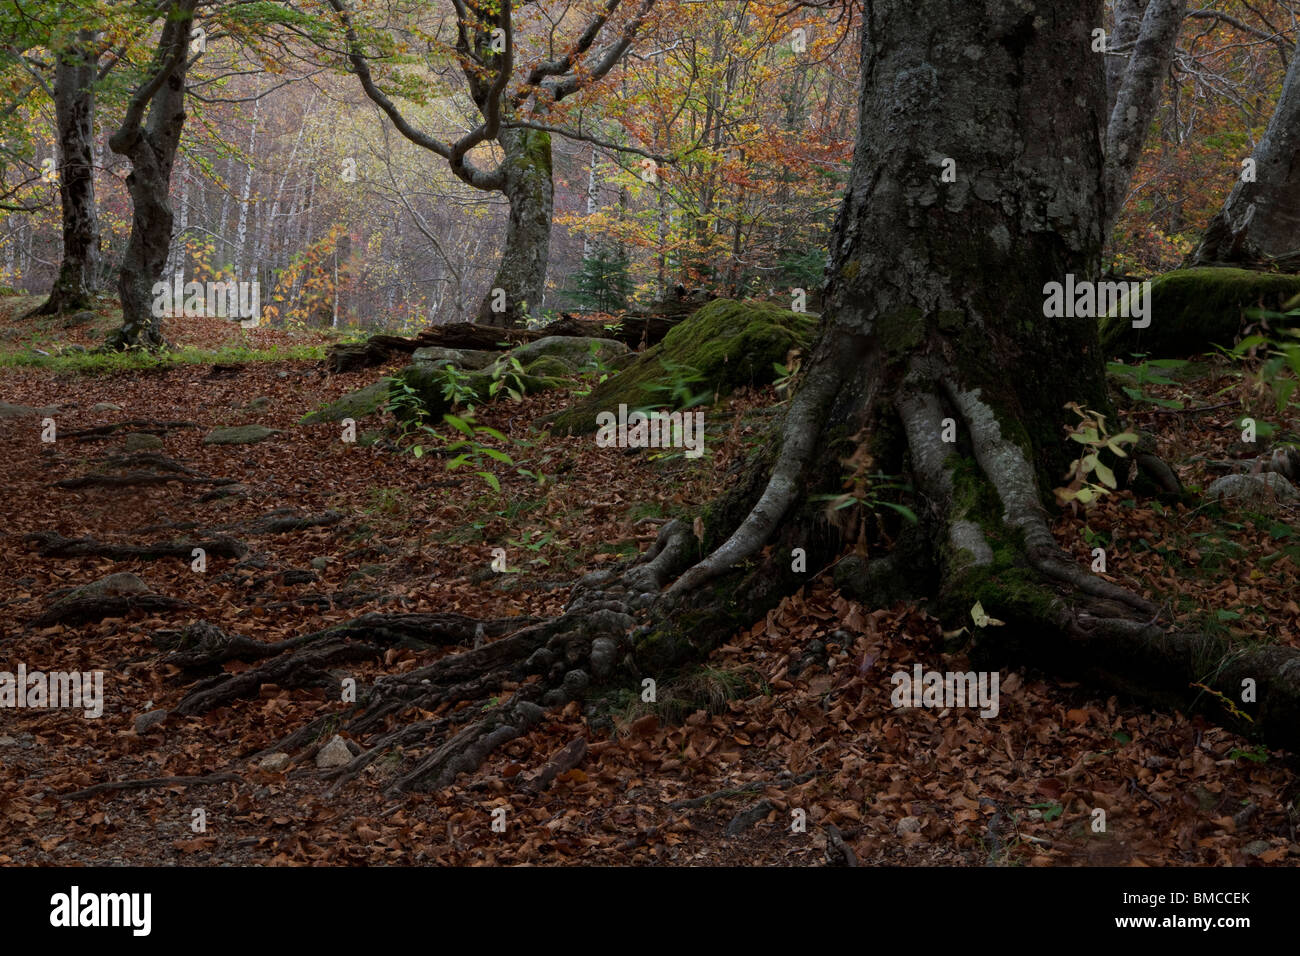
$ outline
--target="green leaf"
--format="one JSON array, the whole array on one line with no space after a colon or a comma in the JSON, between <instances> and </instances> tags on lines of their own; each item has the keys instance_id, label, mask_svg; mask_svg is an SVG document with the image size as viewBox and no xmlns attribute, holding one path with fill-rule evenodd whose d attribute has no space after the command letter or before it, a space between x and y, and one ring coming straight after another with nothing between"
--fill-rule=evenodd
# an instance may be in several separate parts
<instances>
[{"instance_id":1,"label":"green leaf","mask_svg":"<svg viewBox=\"0 0 1300 956\"><path fill-rule=\"evenodd\" d=\"M495 492L500 492L500 484L495 475L490 472L477 472L476 474L484 479Z\"/></svg>"},{"instance_id":2,"label":"green leaf","mask_svg":"<svg viewBox=\"0 0 1300 956\"><path fill-rule=\"evenodd\" d=\"M442 416L447 423L457 430L468 436L472 436L473 432L471 427L466 421L459 417L449 413Z\"/></svg>"},{"instance_id":3,"label":"green leaf","mask_svg":"<svg viewBox=\"0 0 1300 956\"><path fill-rule=\"evenodd\" d=\"M891 509L902 515L905 519L914 524L918 522L916 514L908 507L900 504L881 501L876 503Z\"/></svg>"},{"instance_id":4,"label":"green leaf","mask_svg":"<svg viewBox=\"0 0 1300 956\"><path fill-rule=\"evenodd\" d=\"M484 446L480 448L481 452L491 458L508 465L514 465L513 459L507 454L499 450Z\"/></svg>"},{"instance_id":5,"label":"green leaf","mask_svg":"<svg viewBox=\"0 0 1300 956\"><path fill-rule=\"evenodd\" d=\"M1116 478L1112 470L1098 460L1094 462L1094 468L1098 477L1106 487L1113 489L1117 488Z\"/></svg>"}]
</instances>

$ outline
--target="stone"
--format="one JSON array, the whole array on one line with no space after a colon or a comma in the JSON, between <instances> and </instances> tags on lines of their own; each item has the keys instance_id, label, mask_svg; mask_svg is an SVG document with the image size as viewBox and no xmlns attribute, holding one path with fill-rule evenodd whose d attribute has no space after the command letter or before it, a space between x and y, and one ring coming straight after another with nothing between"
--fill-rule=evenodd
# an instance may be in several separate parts
<instances>
[{"instance_id":1,"label":"stone","mask_svg":"<svg viewBox=\"0 0 1300 956\"><path fill-rule=\"evenodd\" d=\"M574 371L578 370L595 358L602 362L607 362L630 351L627 345L617 340L580 336L547 336L521 345L512 350L502 361L508 364L512 358L526 367L544 357L557 360Z\"/></svg>"},{"instance_id":2,"label":"stone","mask_svg":"<svg viewBox=\"0 0 1300 956\"><path fill-rule=\"evenodd\" d=\"M349 393L306 415L300 420L300 424L307 425L341 421L346 418L358 420L376 412L389 396L389 385L387 381L381 380L366 387Z\"/></svg>"},{"instance_id":3,"label":"stone","mask_svg":"<svg viewBox=\"0 0 1300 956\"><path fill-rule=\"evenodd\" d=\"M328 567L329 559L323 556L319 556L311 559L309 563L314 570L323 571Z\"/></svg>"},{"instance_id":4,"label":"stone","mask_svg":"<svg viewBox=\"0 0 1300 956\"><path fill-rule=\"evenodd\" d=\"M498 353L488 351L434 347L423 347L415 350L411 357L413 362L434 363L444 363L467 369L480 370L492 364L498 357Z\"/></svg>"},{"instance_id":5,"label":"stone","mask_svg":"<svg viewBox=\"0 0 1300 956\"><path fill-rule=\"evenodd\" d=\"M133 432L126 435L124 441L124 447L127 452L137 452L164 448L163 440L158 436L146 433Z\"/></svg>"},{"instance_id":6,"label":"stone","mask_svg":"<svg viewBox=\"0 0 1300 956\"><path fill-rule=\"evenodd\" d=\"M1259 474L1233 474L1220 477L1210 484L1205 493L1208 499L1228 499L1247 506L1266 506L1300 500L1300 492L1282 475L1275 472L1264 472Z\"/></svg>"},{"instance_id":7,"label":"stone","mask_svg":"<svg viewBox=\"0 0 1300 956\"><path fill-rule=\"evenodd\" d=\"M53 416L57 410L57 406L49 406L40 408L21 405L0 401L0 419L29 418L40 418Z\"/></svg>"},{"instance_id":8,"label":"stone","mask_svg":"<svg viewBox=\"0 0 1300 956\"><path fill-rule=\"evenodd\" d=\"M923 827L921 821L918 817L912 816L908 816L899 821L896 828L896 832L900 835L911 833L919 833Z\"/></svg>"},{"instance_id":9,"label":"stone","mask_svg":"<svg viewBox=\"0 0 1300 956\"><path fill-rule=\"evenodd\" d=\"M169 711L165 709L157 709L147 712L136 717L134 724L134 729L136 734L143 734L164 721L169 714Z\"/></svg>"},{"instance_id":10,"label":"stone","mask_svg":"<svg viewBox=\"0 0 1300 956\"><path fill-rule=\"evenodd\" d=\"M243 445L259 443L279 433L278 430L255 424L216 428L209 432L203 440L203 444L216 445Z\"/></svg>"},{"instance_id":11,"label":"stone","mask_svg":"<svg viewBox=\"0 0 1300 956\"><path fill-rule=\"evenodd\" d=\"M251 412L261 411L269 407L271 401L270 397L262 396L253 399L244 406L245 410Z\"/></svg>"},{"instance_id":12,"label":"stone","mask_svg":"<svg viewBox=\"0 0 1300 956\"><path fill-rule=\"evenodd\" d=\"M57 604L90 598L152 593L150 587L134 574L127 572L117 572L75 588L59 600Z\"/></svg>"},{"instance_id":13,"label":"stone","mask_svg":"<svg viewBox=\"0 0 1300 956\"><path fill-rule=\"evenodd\" d=\"M122 411L122 407L114 403L108 402L103 402L93 405L91 410L94 412L109 412Z\"/></svg>"},{"instance_id":14,"label":"stone","mask_svg":"<svg viewBox=\"0 0 1300 956\"><path fill-rule=\"evenodd\" d=\"M1249 842L1242 848L1242 852L1247 855L1257 857L1273 848L1268 841L1262 839Z\"/></svg>"},{"instance_id":15,"label":"stone","mask_svg":"<svg viewBox=\"0 0 1300 956\"><path fill-rule=\"evenodd\" d=\"M288 769L291 762L290 756L283 752L274 752L263 757L258 765L261 770L274 773L281 773Z\"/></svg>"},{"instance_id":16,"label":"stone","mask_svg":"<svg viewBox=\"0 0 1300 956\"><path fill-rule=\"evenodd\" d=\"M342 737L336 734L316 755L315 762L318 769L331 769L346 765L354 758L346 742Z\"/></svg>"},{"instance_id":17,"label":"stone","mask_svg":"<svg viewBox=\"0 0 1300 956\"><path fill-rule=\"evenodd\" d=\"M593 676L598 680L602 680L610 676L613 671L617 657L617 646L614 640L607 637L600 637L593 640L589 656L590 664Z\"/></svg>"}]
</instances>

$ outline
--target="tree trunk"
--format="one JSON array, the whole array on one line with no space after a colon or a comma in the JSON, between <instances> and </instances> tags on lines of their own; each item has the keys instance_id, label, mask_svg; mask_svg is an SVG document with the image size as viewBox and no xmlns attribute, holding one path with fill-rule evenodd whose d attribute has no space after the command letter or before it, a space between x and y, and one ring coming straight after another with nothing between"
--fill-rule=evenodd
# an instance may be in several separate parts
<instances>
[{"instance_id":1,"label":"tree trunk","mask_svg":"<svg viewBox=\"0 0 1300 956\"><path fill-rule=\"evenodd\" d=\"M1253 172L1245 169L1220 212L1213 218L1191 260L1193 265L1232 264L1276 266L1287 271L1300 271L1300 50L1299 46L1292 58L1277 106L1264 135L1255 151Z\"/></svg>"},{"instance_id":2,"label":"tree trunk","mask_svg":"<svg viewBox=\"0 0 1300 956\"><path fill-rule=\"evenodd\" d=\"M169 194L172 170L186 115L184 111L190 28L197 0L179 0L170 7L160 40L153 75L137 93L120 127L110 139L110 148L133 163L126 182L132 201L132 229L119 274L119 292L123 316L123 326L108 338L107 347L115 349L136 348L156 349L165 346L159 314L155 314L153 288L163 275L172 236L173 216ZM140 122L146 105L148 110L147 122Z\"/></svg>"},{"instance_id":3,"label":"tree trunk","mask_svg":"<svg viewBox=\"0 0 1300 956\"><path fill-rule=\"evenodd\" d=\"M499 140L504 150L503 169L505 176L503 192L509 204L509 215L505 245L496 275L478 311L477 323L506 328L524 325L529 315L540 315L547 271L553 203L552 154L550 133L513 128L500 131Z\"/></svg>"},{"instance_id":4,"label":"tree trunk","mask_svg":"<svg viewBox=\"0 0 1300 956\"><path fill-rule=\"evenodd\" d=\"M1258 702L1244 705L1265 737L1286 747L1300 747L1300 651L1279 645L1236 645L1164 622L1159 607L1077 566L1057 545L1047 524L1044 490L1060 483L1068 461L1078 454L1064 438L1068 401L1111 415L1094 320L1044 318L1044 284L1098 274L1105 207L1099 118L1105 113L1104 70L1088 43L1098 3L950 4L941 0L874 2L864 28L860 128L848 193L834 229L822 332L780 432L748 464L744 477L705 513L704 559L685 569L655 605L654 622L632 633L631 652L643 673L656 674L706 652L807 581L790 569L792 549L804 548L808 570L838 562L836 583L884 599L930 597L948 626L968 625L975 602L1007 625L979 631L976 653L985 660L1035 664L1180 707L1201 707L1226 720L1225 710L1190 686L1200 682L1238 703L1246 677L1258 683ZM865 541L874 554L890 544L871 537L867 513L845 521L814 505L815 495L850 491L869 502L871 473L912 475L921 522L901 529L894 549L871 563L842 555L847 544ZM698 545L689 529L678 528L659 547L641 584L668 582ZM958 182L941 183L939 165L948 157L957 162ZM988 39L978 61L965 55L971 35Z\"/></svg>"},{"instance_id":5,"label":"tree trunk","mask_svg":"<svg viewBox=\"0 0 1300 956\"><path fill-rule=\"evenodd\" d=\"M1116 0L1114 7L1114 25L1107 43L1106 74L1107 96L1107 117L1113 109L1121 87L1138 37L1149 0Z\"/></svg>"},{"instance_id":6,"label":"tree trunk","mask_svg":"<svg viewBox=\"0 0 1300 956\"><path fill-rule=\"evenodd\" d=\"M87 30L77 32L75 41L58 54L55 67L54 102L60 158L59 189L62 212L63 253L59 271L48 300L31 314L48 315L91 308L96 289L100 257L94 181L94 84L97 62L94 50L95 32Z\"/></svg>"},{"instance_id":7,"label":"tree trunk","mask_svg":"<svg viewBox=\"0 0 1300 956\"><path fill-rule=\"evenodd\" d=\"M1180 27L1186 12L1186 0L1149 0L1135 43L1117 91L1106 129L1105 204L1104 228L1107 235L1119 215L1159 103L1165 77L1171 63Z\"/></svg>"}]
</instances>

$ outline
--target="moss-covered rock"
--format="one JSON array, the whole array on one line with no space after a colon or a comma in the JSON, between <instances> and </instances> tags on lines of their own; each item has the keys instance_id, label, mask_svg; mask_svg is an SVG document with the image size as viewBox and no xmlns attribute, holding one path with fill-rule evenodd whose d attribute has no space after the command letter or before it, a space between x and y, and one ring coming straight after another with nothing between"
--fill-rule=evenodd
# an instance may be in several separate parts
<instances>
[{"instance_id":1,"label":"moss-covered rock","mask_svg":"<svg viewBox=\"0 0 1300 956\"><path fill-rule=\"evenodd\" d=\"M438 363L420 362L409 365L400 372L398 377L416 393L421 403L430 416L438 417L452 409L453 401L446 396L446 387L450 377L448 368ZM482 403L492 400L491 386L495 379L491 371L467 371L459 375L460 402ZM511 373L505 379L505 384L512 388L522 387L523 393L532 394L563 386L564 379L539 375Z\"/></svg>"},{"instance_id":2,"label":"moss-covered rock","mask_svg":"<svg viewBox=\"0 0 1300 956\"><path fill-rule=\"evenodd\" d=\"M710 395L723 395L741 386L767 384L775 379L774 363L784 362L791 347L806 347L815 335L818 320L810 315L782 309L769 303L720 299L710 303L672 329L663 341L642 353L631 365L594 389L588 397L556 418L553 428L560 433L585 433L596 429L595 414L626 404L630 409L663 404L665 395L658 386L669 385L688 368L701 377L687 386L693 392L709 391Z\"/></svg>"},{"instance_id":3,"label":"moss-covered rock","mask_svg":"<svg viewBox=\"0 0 1300 956\"><path fill-rule=\"evenodd\" d=\"M242 445L258 443L278 433L278 430L255 424L215 428L204 437L203 444L228 445Z\"/></svg>"},{"instance_id":4,"label":"moss-covered rock","mask_svg":"<svg viewBox=\"0 0 1300 956\"><path fill-rule=\"evenodd\" d=\"M525 371L528 375L535 376L562 378L575 375L576 369L559 358L552 356L544 356L525 366Z\"/></svg>"},{"instance_id":5,"label":"moss-covered rock","mask_svg":"<svg viewBox=\"0 0 1300 956\"><path fill-rule=\"evenodd\" d=\"M508 363L513 357L526 367L544 357L558 360L575 372L590 362L593 356L601 362L606 363L630 351L627 345L617 340L582 336L547 336L522 344L511 351L500 361Z\"/></svg>"},{"instance_id":6,"label":"moss-covered rock","mask_svg":"<svg viewBox=\"0 0 1300 956\"><path fill-rule=\"evenodd\" d=\"M347 418L358 420L376 412L387 398L389 391L389 384L382 380L347 394L317 410L305 415L299 423L307 425L341 421Z\"/></svg>"},{"instance_id":7,"label":"moss-covered rock","mask_svg":"<svg viewBox=\"0 0 1300 956\"><path fill-rule=\"evenodd\" d=\"M1276 311L1300 293L1300 275L1273 274L1241 269L1216 267L1178 270L1152 279L1149 327L1142 329L1132 328L1132 319L1117 315L1107 316L1101 320L1101 340L1107 356L1125 356L1134 353L1143 353L1158 357L1183 356L1209 350L1214 344L1231 346L1242 328L1245 309L1260 307Z\"/></svg>"},{"instance_id":8,"label":"moss-covered rock","mask_svg":"<svg viewBox=\"0 0 1300 956\"><path fill-rule=\"evenodd\" d=\"M444 348L440 347L423 347L415 350L412 356L412 362L438 362L468 369L482 370L497 360L499 353L484 350Z\"/></svg>"}]
</instances>

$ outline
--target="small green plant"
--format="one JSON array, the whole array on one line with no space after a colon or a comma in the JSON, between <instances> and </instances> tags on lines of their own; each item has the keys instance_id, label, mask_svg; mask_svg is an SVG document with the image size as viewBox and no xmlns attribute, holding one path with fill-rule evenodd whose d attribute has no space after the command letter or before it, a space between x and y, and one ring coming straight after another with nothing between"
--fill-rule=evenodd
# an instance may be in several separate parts
<instances>
[{"instance_id":1,"label":"small green plant","mask_svg":"<svg viewBox=\"0 0 1300 956\"><path fill-rule=\"evenodd\" d=\"M525 372L518 358L509 355L508 361L499 363L494 367L492 380L489 386L489 395L494 398L503 390L515 402L521 401L526 390L523 379Z\"/></svg>"},{"instance_id":2,"label":"small green plant","mask_svg":"<svg viewBox=\"0 0 1300 956\"><path fill-rule=\"evenodd\" d=\"M799 372L802 366L802 356L800 350L794 348L788 353L785 364L773 362L774 371L777 376L773 384L776 391L784 397L788 397L787 393L791 390Z\"/></svg>"},{"instance_id":3,"label":"small green plant","mask_svg":"<svg viewBox=\"0 0 1300 956\"><path fill-rule=\"evenodd\" d=\"M1143 386L1156 385L1172 385L1176 382L1163 373L1189 365L1188 361L1176 359L1155 359L1140 361L1133 365L1115 362L1107 363L1107 371L1114 377L1127 380L1133 384L1121 386L1121 390L1133 401L1175 410L1184 408L1184 403L1177 400L1160 398L1149 394L1143 390ZM1144 359L1143 355L1135 355L1135 359Z\"/></svg>"},{"instance_id":4,"label":"small green plant","mask_svg":"<svg viewBox=\"0 0 1300 956\"><path fill-rule=\"evenodd\" d=\"M477 393L471 382L470 374L454 366L447 366L442 370L443 384L442 388L444 400L450 403L453 408L466 408L472 412L473 404L478 398Z\"/></svg>"},{"instance_id":5,"label":"small green plant","mask_svg":"<svg viewBox=\"0 0 1300 956\"><path fill-rule=\"evenodd\" d=\"M713 396L710 390L697 391L694 387L707 380L698 369L667 359L662 359L661 364L666 374L666 381L647 386L648 390L658 393L663 396L663 400L639 410L646 411L666 407L676 410L684 410L708 403Z\"/></svg>"},{"instance_id":6,"label":"small green plant","mask_svg":"<svg viewBox=\"0 0 1300 956\"><path fill-rule=\"evenodd\" d=\"M1088 509L1099 499L1117 488L1117 480L1111 468L1101 461L1101 454L1107 450L1119 457L1126 458L1125 446L1135 446L1139 439L1135 433L1125 432L1112 436L1108 433L1105 416L1074 403L1067 403L1066 408L1078 414L1080 421L1068 435L1070 439L1084 446L1079 458L1072 464L1065 477L1069 484L1054 490L1057 501L1063 506L1069 505L1073 511L1080 505Z\"/></svg>"},{"instance_id":7,"label":"small green plant","mask_svg":"<svg viewBox=\"0 0 1300 956\"><path fill-rule=\"evenodd\" d=\"M1234 748L1230 750L1228 755L1229 759L1234 760L1244 759L1256 763L1266 763L1269 759L1269 754L1266 748L1260 744L1252 747L1244 749L1240 748Z\"/></svg>"}]
</instances>

